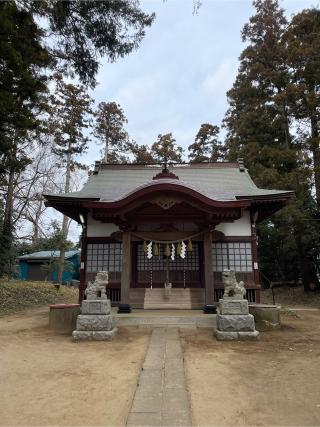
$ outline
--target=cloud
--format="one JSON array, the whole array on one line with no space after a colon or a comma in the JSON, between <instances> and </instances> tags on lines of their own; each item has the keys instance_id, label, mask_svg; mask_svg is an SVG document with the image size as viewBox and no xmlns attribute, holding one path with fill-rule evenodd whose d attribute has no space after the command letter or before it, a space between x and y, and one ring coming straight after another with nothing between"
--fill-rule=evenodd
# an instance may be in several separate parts
<instances>
[{"instance_id":1,"label":"cloud","mask_svg":"<svg viewBox=\"0 0 320 427\"><path fill-rule=\"evenodd\" d=\"M203 88L207 93L211 94L215 94L219 91L219 94L227 92L231 87L235 79L237 72L238 65L238 61L234 59L225 59L218 64L217 68L207 74L203 82Z\"/></svg>"},{"instance_id":2,"label":"cloud","mask_svg":"<svg viewBox=\"0 0 320 427\"><path fill-rule=\"evenodd\" d=\"M130 79L116 92L114 97L121 105L126 106L130 108L145 108L151 105L153 99L157 93L157 89L156 76L147 76L146 75Z\"/></svg>"}]
</instances>

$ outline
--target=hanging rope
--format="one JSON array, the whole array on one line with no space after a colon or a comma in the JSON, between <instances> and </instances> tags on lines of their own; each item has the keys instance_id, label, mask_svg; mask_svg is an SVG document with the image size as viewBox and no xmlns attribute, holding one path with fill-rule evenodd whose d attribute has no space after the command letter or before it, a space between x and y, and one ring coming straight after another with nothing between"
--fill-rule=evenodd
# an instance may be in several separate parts
<instances>
[{"instance_id":1,"label":"hanging rope","mask_svg":"<svg viewBox=\"0 0 320 427\"><path fill-rule=\"evenodd\" d=\"M139 239L140 239L146 242L147 241L151 241L154 243L163 244L167 244L178 243L184 241L188 241L193 239L203 234L204 232L205 231L201 231L201 232L182 238L175 240L157 240L143 236L140 235L132 232L132 235Z\"/></svg>"}]
</instances>

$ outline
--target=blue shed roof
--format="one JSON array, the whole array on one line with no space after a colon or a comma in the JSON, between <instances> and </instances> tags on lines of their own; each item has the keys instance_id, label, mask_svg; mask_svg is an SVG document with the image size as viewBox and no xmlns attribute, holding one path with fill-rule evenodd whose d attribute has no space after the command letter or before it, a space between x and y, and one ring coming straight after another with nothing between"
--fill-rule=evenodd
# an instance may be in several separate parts
<instances>
[{"instance_id":1,"label":"blue shed roof","mask_svg":"<svg viewBox=\"0 0 320 427\"><path fill-rule=\"evenodd\" d=\"M19 260L42 260L55 258L59 258L60 257L60 253L59 249L54 251L42 251L36 252L29 254L23 255L18 257ZM78 250L71 250L65 252L65 259L68 259L79 253L81 252Z\"/></svg>"}]
</instances>

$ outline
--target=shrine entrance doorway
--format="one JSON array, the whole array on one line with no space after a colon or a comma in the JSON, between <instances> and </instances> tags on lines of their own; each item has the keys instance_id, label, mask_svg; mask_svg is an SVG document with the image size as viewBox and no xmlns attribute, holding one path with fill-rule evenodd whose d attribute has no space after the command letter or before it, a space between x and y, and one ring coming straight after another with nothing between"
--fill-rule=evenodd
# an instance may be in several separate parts
<instances>
[{"instance_id":1,"label":"shrine entrance doorway","mask_svg":"<svg viewBox=\"0 0 320 427\"><path fill-rule=\"evenodd\" d=\"M204 287L203 280L203 242L199 241L198 242L192 241L192 250L186 252L185 258L181 258L177 253L173 258L165 256L165 245L159 245L159 255L154 255L149 260L144 251L142 242L133 242L133 256L132 287L139 288L164 288L165 281L171 283L173 288L200 288Z\"/></svg>"}]
</instances>

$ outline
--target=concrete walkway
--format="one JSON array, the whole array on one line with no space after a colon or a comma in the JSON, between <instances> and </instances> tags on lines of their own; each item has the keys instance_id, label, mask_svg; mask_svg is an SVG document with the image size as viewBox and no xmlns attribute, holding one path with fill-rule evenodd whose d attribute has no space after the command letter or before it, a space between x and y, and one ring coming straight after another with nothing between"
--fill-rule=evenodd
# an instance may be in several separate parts
<instances>
[{"instance_id":1,"label":"concrete walkway","mask_svg":"<svg viewBox=\"0 0 320 427\"><path fill-rule=\"evenodd\" d=\"M191 426L191 420L190 409L185 379L182 352L178 329L174 328L154 328L152 334L148 350L142 369L130 412L127 421L127 426Z\"/></svg>"}]
</instances>

